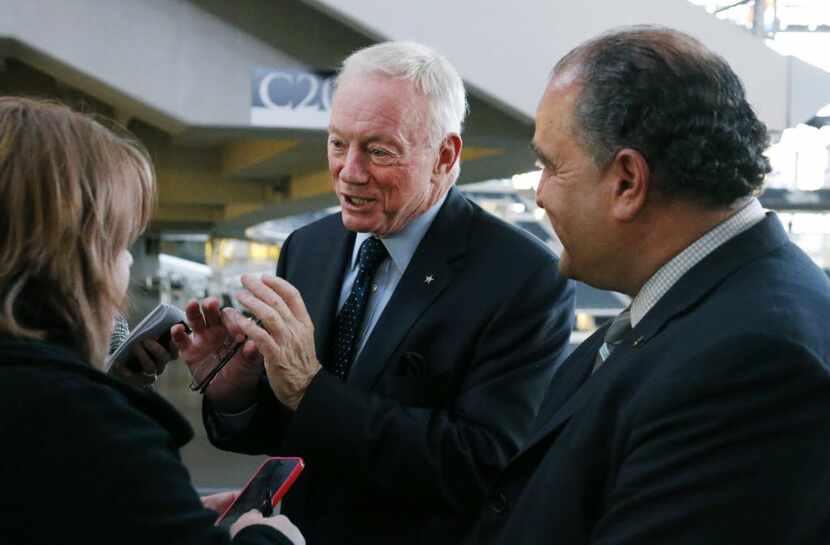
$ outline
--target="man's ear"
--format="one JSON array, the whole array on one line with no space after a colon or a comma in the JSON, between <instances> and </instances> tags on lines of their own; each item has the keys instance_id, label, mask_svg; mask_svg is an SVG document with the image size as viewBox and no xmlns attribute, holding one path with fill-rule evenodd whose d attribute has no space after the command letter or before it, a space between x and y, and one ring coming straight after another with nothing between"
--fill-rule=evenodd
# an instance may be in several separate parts
<instances>
[{"instance_id":1,"label":"man's ear","mask_svg":"<svg viewBox=\"0 0 830 545\"><path fill-rule=\"evenodd\" d=\"M651 180L650 168L645 158L639 151L629 148L625 148L617 152L608 169L608 175L612 176L613 190L613 199L612 212L615 218L620 221L632 221L640 212L646 203Z\"/></svg>"},{"instance_id":2,"label":"man's ear","mask_svg":"<svg viewBox=\"0 0 830 545\"><path fill-rule=\"evenodd\" d=\"M446 177L453 169L460 159L460 156L463 144L461 137L455 133L450 133L444 137L439 145L438 156L433 168L433 179Z\"/></svg>"}]
</instances>

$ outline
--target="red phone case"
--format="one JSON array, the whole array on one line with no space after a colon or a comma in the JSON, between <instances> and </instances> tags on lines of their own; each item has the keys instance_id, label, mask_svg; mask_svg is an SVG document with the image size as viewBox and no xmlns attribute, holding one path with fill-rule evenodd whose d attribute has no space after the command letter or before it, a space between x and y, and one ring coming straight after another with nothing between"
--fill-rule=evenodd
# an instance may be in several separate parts
<instances>
[{"instance_id":1,"label":"red phone case","mask_svg":"<svg viewBox=\"0 0 830 545\"><path fill-rule=\"evenodd\" d=\"M263 470L267 466L274 461L289 461L294 463L293 468L274 493L271 500L272 507L275 507L287 492L296 480L304 467L304 462L302 458L296 457L270 457L265 460L262 463L246 482L245 486L234 501L219 517L214 524L218 525L223 521L227 514L233 510L236 504L254 480Z\"/></svg>"}]
</instances>

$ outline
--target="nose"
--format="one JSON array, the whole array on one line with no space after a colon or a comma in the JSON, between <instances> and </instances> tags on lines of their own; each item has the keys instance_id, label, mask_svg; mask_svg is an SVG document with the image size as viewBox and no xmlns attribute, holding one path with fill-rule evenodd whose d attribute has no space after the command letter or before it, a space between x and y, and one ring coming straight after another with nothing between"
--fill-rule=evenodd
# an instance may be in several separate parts
<instances>
[{"instance_id":1,"label":"nose","mask_svg":"<svg viewBox=\"0 0 830 545\"><path fill-rule=\"evenodd\" d=\"M343 166L339 174L340 180L346 183L361 184L368 182L368 171L366 163L366 158L364 153L353 144L349 148L343 160Z\"/></svg>"}]
</instances>

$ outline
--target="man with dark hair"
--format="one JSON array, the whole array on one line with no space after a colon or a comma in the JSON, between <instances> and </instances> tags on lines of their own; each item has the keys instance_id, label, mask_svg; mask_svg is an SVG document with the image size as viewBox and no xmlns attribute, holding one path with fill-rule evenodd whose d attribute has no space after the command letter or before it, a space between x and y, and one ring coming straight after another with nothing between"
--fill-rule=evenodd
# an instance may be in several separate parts
<instances>
[{"instance_id":1,"label":"man with dark hair","mask_svg":"<svg viewBox=\"0 0 830 545\"><path fill-rule=\"evenodd\" d=\"M533 146L544 170L537 194L564 246L560 267L567 276L632 296L631 306L581 345L564 363L545 400L530 441L499 477L468 543L539 544L816 544L830 544L830 365L830 284L819 268L789 240L775 214L765 211L755 197L769 168L763 154L767 133L748 105L741 83L726 62L689 36L664 28L637 27L608 33L573 50L555 68L538 109Z\"/></svg>"}]
</instances>

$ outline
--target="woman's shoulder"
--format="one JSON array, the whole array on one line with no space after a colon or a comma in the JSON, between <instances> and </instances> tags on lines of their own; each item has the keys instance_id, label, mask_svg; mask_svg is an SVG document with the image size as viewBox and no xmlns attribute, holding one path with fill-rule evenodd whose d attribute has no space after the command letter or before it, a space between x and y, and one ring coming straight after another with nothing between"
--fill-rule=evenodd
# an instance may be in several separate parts
<instances>
[{"instance_id":1,"label":"woman's shoulder","mask_svg":"<svg viewBox=\"0 0 830 545\"><path fill-rule=\"evenodd\" d=\"M12 360L0 349L0 429L7 447L0 470L0 479L12 500L13 517L0 516L0 524L29 528L44 516L37 506L46 505L47 520L55 525L64 536L106 536L129 535L129 542L158 542L164 535L188 535L187 543L221 542L212 523L215 515L203 508L178 451L175 430L177 418L187 425L161 397L118 383L91 367L49 358ZM66 499L56 513L47 509L56 495ZM54 537L56 530L47 525L36 529L38 535ZM91 542L104 542L94 537Z\"/></svg>"},{"instance_id":2,"label":"woman's shoulder","mask_svg":"<svg viewBox=\"0 0 830 545\"><path fill-rule=\"evenodd\" d=\"M192 428L173 406L154 392L138 389L106 375L72 354L57 347L32 345L30 350L25 354L18 345L11 351L6 343L0 342L0 391L8 394L0 396L0 419L15 417L22 421L32 420L40 422L47 420L52 423L63 422L73 426L92 425L102 429L110 427L114 429L152 427L171 435L173 445L182 446L192 438Z\"/></svg>"}]
</instances>

